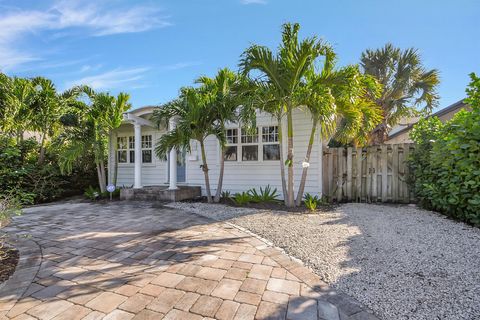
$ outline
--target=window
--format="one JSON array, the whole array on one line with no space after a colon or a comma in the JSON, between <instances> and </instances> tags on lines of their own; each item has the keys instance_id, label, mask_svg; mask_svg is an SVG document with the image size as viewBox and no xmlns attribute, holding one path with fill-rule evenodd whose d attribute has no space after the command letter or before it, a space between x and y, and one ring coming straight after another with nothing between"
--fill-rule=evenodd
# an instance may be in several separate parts
<instances>
[{"instance_id":1,"label":"window","mask_svg":"<svg viewBox=\"0 0 480 320\"><path fill-rule=\"evenodd\" d=\"M238 142L238 129L227 129L225 132L226 139L227 141L227 145L225 150L224 159L226 161L237 161L238 157L237 156L237 146L235 145L230 145L233 144L237 144Z\"/></svg>"},{"instance_id":2,"label":"window","mask_svg":"<svg viewBox=\"0 0 480 320\"><path fill-rule=\"evenodd\" d=\"M128 136L129 142L129 161L130 163L134 163L135 161L135 150L134 152L135 146L135 141L134 136L130 136L129 138Z\"/></svg>"},{"instance_id":3,"label":"window","mask_svg":"<svg viewBox=\"0 0 480 320\"><path fill-rule=\"evenodd\" d=\"M278 134L278 126L269 126L267 127L262 127L262 131L263 153L263 160L267 161L272 160L280 160L280 152Z\"/></svg>"},{"instance_id":4,"label":"window","mask_svg":"<svg viewBox=\"0 0 480 320\"><path fill-rule=\"evenodd\" d=\"M241 130L242 135L241 136L241 143L258 143L258 129L257 127L253 133L244 129Z\"/></svg>"},{"instance_id":5,"label":"window","mask_svg":"<svg viewBox=\"0 0 480 320\"><path fill-rule=\"evenodd\" d=\"M118 163L126 163L127 161L127 137L117 137L117 159Z\"/></svg>"},{"instance_id":6,"label":"window","mask_svg":"<svg viewBox=\"0 0 480 320\"><path fill-rule=\"evenodd\" d=\"M242 146L242 161L257 161L258 159L258 145L246 145Z\"/></svg>"},{"instance_id":7,"label":"window","mask_svg":"<svg viewBox=\"0 0 480 320\"><path fill-rule=\"evenodd\" d=\"M152 135L144 135L141 140L142 142L142 163L152 163Z\"/></svg>"}]
</instances>

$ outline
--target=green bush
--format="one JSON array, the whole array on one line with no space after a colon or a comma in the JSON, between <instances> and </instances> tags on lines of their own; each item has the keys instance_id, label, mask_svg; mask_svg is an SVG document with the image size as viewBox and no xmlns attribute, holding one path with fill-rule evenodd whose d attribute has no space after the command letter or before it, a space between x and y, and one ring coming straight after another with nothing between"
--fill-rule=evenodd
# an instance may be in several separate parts
<instances>
[{"instance_id":1,"label":"green bush","mask_svg":"<svg viewBox=\"0 0 480 320\"><path fill-rule=\"evenodd\" d=\"M254 188L251 189L247 191L251 198L251 202L257 203L266 202L271 202L275 201L278 197L279 195L276 188L272 189L269 184L267 185L264 190L261 186L259 192Z\"/></svg>"},{"instance_id":2,"label":"green bush","mask_svg":"<svg viewBox=\"0 0 480 320\"><path fill-rule=\"evenodd\" d=\"M465 100L472 108L471 112L463 110L458 113L449 121L443 124L436 118L430 118L419 121L412 131L411 138L417 145L409 160L410 167L413 174L410 180L420 204L426 208L436 210L449 216L475 225L480 226L480 79L472 74L472 80L467 91L469 98Z\"/></svg>"},{"instance_id":3,"label":"green bush","mask_svg":"<svg viewBox=\"0 0 480 320\"><path fill-rule=\"evenodd\" d=\"M252 202L252 198L250 194L247 192L242 192L240 193L236 193L233 198L234 203L237 205L242 206Z\"/></svg>"},{"instance_id":4,"label":"green bush","mask_svg":"<svg viewBox=\"0 0 480 320\"><path fill-rule=\"evenodd\" d=\"M95 180L95 172L92 165L79 163L75 166L74 172L70 175L65 175L61 174L58 164L58 156L59 152L54 144L48 144L44 162L40 166L38 163L38 154L39 146L38 142L33 139L22 140L18 141L6 135L0 135L0 173L0 194L12 194L23 204L28 204L46 202L54 200L62 197L81 193L84 188Z\"/></svg>"},{"instance_id":5,"label":"green bush","mask_svg":"<svg viewBox=\"0 0 480 320\"><path fill-rule=\"evenodd\" d=\"M307 209L313 212L314 211L316 211L317 207L318 207L327 203L326 202L323 198L318 196L319 195L311 195L310 193L306 193L304 196L304 204Z\"/></svg>"}]
</instances>

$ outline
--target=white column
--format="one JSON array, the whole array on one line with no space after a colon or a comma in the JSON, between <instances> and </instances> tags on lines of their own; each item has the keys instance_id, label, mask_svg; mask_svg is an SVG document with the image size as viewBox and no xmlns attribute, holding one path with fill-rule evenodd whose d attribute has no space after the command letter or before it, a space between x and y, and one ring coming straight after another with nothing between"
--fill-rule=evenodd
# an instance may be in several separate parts
<instances>
[{"instance_id":1,"label":"white column","mask_svg":"<svg viewBox=\"0 0 480 320\"><path fill-rule=\"evenodd\" d=\"M172 148L169 154L169 189L172 190L178 189L177 186L177 152L176 148ZM176 125L176 120L172 117L169 121L169 130L171 130L175 129Z\"/></svg>"},{"instance_id":2,"label":"white column","mask_svg":"<svg viewBox=\"0 0 480 320\"><path fill-rule=\"evenodd\" d=\"M135 150L134 172L134 188L142 188L141 175L142 160L141 145L141 125L137 123L134 123L134 137L135 145L134 152Z\"/></svg>"},{"instance_id":3,"label":"white column","mask_svg":"<svg viewBox=\"0 0 480 320\"><path fill-rule=\"evenodd\" d=\"M107 182L109 185L113 183L113 173L114 167L113 163L114 159L115 145L116 141L114 141L114 134L111 132L109 135L109 140L108 159L108 167L107 165L108 171L108 182Z\"/></svg>"}]
</instances>

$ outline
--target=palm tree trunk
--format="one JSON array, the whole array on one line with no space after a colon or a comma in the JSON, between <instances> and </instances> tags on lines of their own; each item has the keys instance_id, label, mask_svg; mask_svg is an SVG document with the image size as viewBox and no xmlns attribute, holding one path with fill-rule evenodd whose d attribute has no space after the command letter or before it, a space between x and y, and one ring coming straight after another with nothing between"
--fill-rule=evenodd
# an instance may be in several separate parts
<instances>
[{"instance_id":1,"label":"palm tree trunk","mask_svg":"<svg viewBox=\"0 0 480 320\"><path fill-rule=\"evenodd\" d=\"M220 202L221 195L223 184L224 168L225 160L224 162L225 153L225 149L226 148L222 147L221 148L220 168L220 169L218 181L217 188L214 200L216 203Z\"/></svg>"},{"instance_id":2,"label":"palm tree trunk","mask_svg":"<svg viewBox=\"0 0 480 320\"><path fill-rule=\"evenodd\" d=\"M308 170L309 166L303 167L301 180L296 200L296 205L298 206L300 205L302 200L305 187ZM305 158L305 162L310 163L311 152L315 138L315 134L317 125L317 121L315 119L313 122L310 136L309 141Z\"/></svg>"},{"instance_id":3,"label":"palm tree trunk","mask_svg":"<svg viewBox=\"0 0 480 320\"><path fill-rule=\"evenodd\" d=\"M100 164L100 172L101 182L100 189L102 193L106 192L106 178L105 169L105 165L104 161L101 161Z\"/></svg>"},{"instance_id":4,"label":"palm tree trunk","mask_svg":"<svg viewBox=\"0 0 480 320\"><path fill-rule=\"evenodd\" d=\"M288 129L287 136L288 138L287 145L288 176L287 195L288 196L287 207L295 207L294 196L294 183L293 160L293 122L292 111L290 107L287 113L287 125Z\"/></svg>"},{"instance_id":5,"label":"palm tree trunk","mask_svg":"<svg viewBox=\"0 0 480 320\"><path fill-rule=\"evenodd\" d=\"M43 132L42 135L40 146L38 162L39 165L43 164L45 156L45 147L46 133Z\"/></svg>"},{"instance_id":6,"label":"palm tree trunk","mask_svg":"<svg viewBox=\"0 0 480 320\"><path fill-rule=\"evenodd\" d=\"M208 203L213 203L211 194L209 176L208 171L209 171L207 163L205 148L203 140L200 140L201 151L202 161L202 169L204 173L205 180L205 184L207 196L207 199Z\"/></svg>"},{"instance_id":7,"label":"palm tree trunk","mask_svg":"<svg viewBox=\"0 0 480 320\"><path fill-rule=\"evenodd\" d=\"M277 119L278 121L278 139L280 143L279 144L280 162L281 180L283 196L284 200L284 204L287 205L287 191L285 175L285 163L283 151L283 133L281 117L280 115Z\"/></svg>"}]
</instances>

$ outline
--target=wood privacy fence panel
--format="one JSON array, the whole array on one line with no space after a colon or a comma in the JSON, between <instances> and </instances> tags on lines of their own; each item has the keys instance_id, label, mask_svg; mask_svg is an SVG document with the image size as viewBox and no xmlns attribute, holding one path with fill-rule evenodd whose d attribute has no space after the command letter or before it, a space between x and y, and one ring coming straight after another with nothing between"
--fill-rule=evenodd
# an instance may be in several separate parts
<instances>
[{"instance_id":1,"label":"wood privacy fence panel","mask_svg":"<svg viewBox=\"0 0 480 320\"><path fill-rule=\"evenodd\" d=\"M323 192L331 201L380 202L396 202L409 203L414 201L413 195L407 183L408 167L406 160L414 146L413 144L394 144L359 148L325 148L323 156Z\"/></svg>"}]
</instances>

